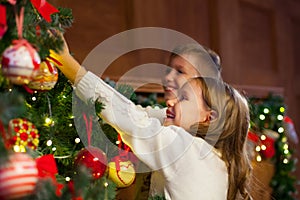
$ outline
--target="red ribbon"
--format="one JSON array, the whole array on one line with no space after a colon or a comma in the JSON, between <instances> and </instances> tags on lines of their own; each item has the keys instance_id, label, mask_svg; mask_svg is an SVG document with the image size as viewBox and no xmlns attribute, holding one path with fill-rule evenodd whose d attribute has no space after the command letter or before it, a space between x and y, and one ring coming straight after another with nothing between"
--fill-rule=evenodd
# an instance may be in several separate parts
<instances>
[{"instance_id":1,"label":"red ribbon","mask_svg":"<svg viewBox=\"0 0 300 200\"><path fill-rule=\"evenodd\" d=\"M17 49L21 47L21 46L25 46L29 52L32 59L32 62L34 66L34 70L35 70L39 69L40 63L35 61L34 56L35 50L29 42L25 39L21 39L17 40L13 40L12 43L14 45L14 49Z\"/></svg>"},{"instance_id":2,"label":"red ribbon","mask_svg":"<svg viewBox=\"0 0 300 200\"><path fill-rule=\"evenodd\" d=\"M83 116L86 124L86 128L88 143L89 148L91 146L91 142L92 126L92 116L89 117L89 122L85 113L83 113Z\"/></svg>"},{"instance_id":3,"label":"red ribbon","mask_svg":"<svg viewBox=\"0 0 300 200\"><path fill-rule=\"evenodd\" d=\"M51 22L51 14L58 12L59 12L57 8L56 8L50 4L45 0L31 0L31 2L33 5L38 11L47 22Z\"/></svg>"},{"instance_id":4,"label":"red ribbon","mask_svg":"<svg viewBox=\"0 0 300 200\"><path fill-rule=\"evenodd\" d=\"M38 172L38 176L41 178L51 178L55 183L56 181L55 176L58 172L55 160L53 155L44 155L46 156L42 156L36 159L36 161Z\"/></svg>"},{"instance_id":5,"label":"red ribbon","mask_svg":"<svg viewBox=\"0 0 300 200\"><path fill-rule=\"evenodd\" d=\"M7 25L6 14L6 7L2 5L0 5L0 39L2 39L2 38L5 33L7 29Z\"/></svg>"}]
</instances>

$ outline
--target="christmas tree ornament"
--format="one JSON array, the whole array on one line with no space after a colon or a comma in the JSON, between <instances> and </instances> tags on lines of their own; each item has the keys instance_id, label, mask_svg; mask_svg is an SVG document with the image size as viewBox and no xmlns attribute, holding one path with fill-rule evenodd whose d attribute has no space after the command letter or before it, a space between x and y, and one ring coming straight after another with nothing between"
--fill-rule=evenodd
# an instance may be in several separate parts
<instances>
[{"instance_id":1,"label":"christmas tree ornament","mask_svg":"<svg viewBox=\"0 0 300 200\"><path fill-rule=\"evenodd\" d=\"M6 32L7 30L7 26L6 11L6 7L2 5L0 5L0 39L2 39L2 38Z\"/></svg>"},{"instance_id":2,"label":"christmas tree ornament","mask_svg":"<svg viewBox=\"0 0 300 200\"><path fill-rule=\"evenodd\" d=\"M112 180L119 188L126 187L130 186L134 181L136 176L135 169L133 163L129 160L125 160L120 157L121 156L117 156L112 159L114 161L109 162L108 165L108 178Z\"/></svg>"},{"instance_id":3,"label":"christmas tree ornament","mask_svg":"<svg viewBox=\"0 0 300 200\"><path fill-rule=\"evenodd\" d=\"M78 168L79 166L83 166L87 167L90 170L92 175L94 179L98 179L102 177L105 173L107 168L107 158L105 153L100 149L95 147L90 146L80 151L77 155L75 159L75 164Z\"/></svg>"},{"instance_id":4,"label":"christmas tree ornament","mask_svg":"<svg viewBox=\"0 0 300 200\"><path fill-rule=\"evenodd\" d=\"M33 194L38 180L38 172L35 160L25 153L14 153L9 156L9 160L5 163L0 166L0 199L8 200L13 199L18 199L23 198L31 194Z\"/></svg>"},{"instance_id":5,"label":"christmas tree ornament","mask_svg":"<svg viewBox=\"0 0 300 200\"><path fill-rule=\"evenodd\" d=\"M37 129L34 124L26 119L17 118L15 119L10 120L9 125L9 129L7 138L7 142L6 142L11 149L12 147L15 152L26 152L26 147L34 150L38 147L39 141L39 134Z\"/></svg>"},{"instance_id":6,"label":"christmas tree ornament","mask_svg":"<svg viewBox=\"0 0 300 200\"><path fill-rule=\"evenodd\" d=\"M15 40L12 45L5 50L2 55L2 69L3 75L9 79L13 84L20 85L28 84L33 78L37 74L41 60L36 50L25 40L21 39L22 40Z\"/></svg>"},{"instance_id":7,"label":"christmas tree ornament","mask_svg":"<svg viewBox=\"0 0 300 200\"><path fill-rule=\"evenodd\" d=\"M119 155L114 157L108 165L108 176L119 188L126 187L130 186L134 181L136 176L134 165L132 161L130 160L136 160L131 158L130 157L129 152L131 151L130 147L123 143L120 134L118 134L118 139Z\"/></svg>"},{"instance_id":8,"label":"christmas tree ornament","mask_svg":"<svg viewBox=\"0 0 300 200\"><path fill-rule=\"evenodd\" d=\"M38 71L36 76L34 77L33 78L28 85L29 88L35 90L41 91L45 91L53 89L58 79L58 71L54 64L51 62L47 60L46 60L41 63Z\"/></svg>"}]
</instances>

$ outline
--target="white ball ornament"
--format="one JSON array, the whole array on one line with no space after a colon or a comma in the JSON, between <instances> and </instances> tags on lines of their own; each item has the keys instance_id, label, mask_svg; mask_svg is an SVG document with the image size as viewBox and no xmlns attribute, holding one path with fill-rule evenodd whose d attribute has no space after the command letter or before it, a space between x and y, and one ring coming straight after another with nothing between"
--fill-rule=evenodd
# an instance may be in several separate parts
<instances>
[{"instance_id":1,"label":"white ball ornament","mask_svg":"<svg viewBox=\"0 0 300 200\"><path fill-rule=\"evenodd\" d=\"M36 50L30 46L31 47L28 47L29 43L26 45L13 45L9 47L3 52L2 57L2 69L3 75L9 79L13 84L20 85L28 84L33 78L37 74L41 60Z\"/></svg>"},{"instance_id":2,"label":"white ball ornament","mask_svg":"<svg viewBox=\"0 0 300 200\"><path fill-rule=\"evenodd\" d=\"M0 165L0 199L10 200L13 199L17 199L22 198L34 193L36 184L38 180L38 171L35 160L25 153L14 153L9 156L9 159L7 163Z\"/></svg>"}]
</instances>

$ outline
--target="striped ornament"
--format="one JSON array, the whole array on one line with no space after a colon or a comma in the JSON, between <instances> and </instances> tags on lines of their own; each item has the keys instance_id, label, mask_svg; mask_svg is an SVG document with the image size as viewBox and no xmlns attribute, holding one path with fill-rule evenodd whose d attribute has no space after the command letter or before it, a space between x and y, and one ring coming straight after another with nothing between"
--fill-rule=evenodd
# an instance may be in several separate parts
<instances>
[{"instance_id":1,"label":"striped ornament","mask_svg":"<svg viewBox=\"0 0 300 200\"><path fill-rule=\"evenodd\" d=\"M0 200L4 199L7 200L21 198L31 194L34 192L36 184L38 180L38 171L35 160L28 155L24 153L14 153L9 156L9 161L6 163L0 166Z\"/></svg>"}]
</instances>

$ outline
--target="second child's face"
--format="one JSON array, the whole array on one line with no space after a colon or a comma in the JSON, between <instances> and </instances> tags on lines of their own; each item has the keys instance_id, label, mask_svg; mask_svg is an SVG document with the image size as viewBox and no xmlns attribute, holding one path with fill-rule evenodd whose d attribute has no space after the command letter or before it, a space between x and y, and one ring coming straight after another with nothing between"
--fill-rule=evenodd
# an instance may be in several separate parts
<instances>
[{"instance_id":1,"label":"second child's face","mask_svg":"<svg viewBox=\"0 0 300 200\"><path fill-rule=\"evenodd\" d=\"M164 96L166 101L171 99L175 99L178 95L178 91L187 81L189 79L200 75L198 71L197 71L195 67L196 61L195 57L192 55L183 54L183 55L174 57L170 60L169 67L170 67L167 71L165 76L162 81L164 86L164 92L165 92Z\"/></svg>"},{"instance_id":2,"label":"second child's face","mask_svg":"<svg viewBox=\"0 0 300 200\"><path fill-rule=\"evenodd\" d=\"M201 88L197 85L195 81L192 81L182 87L178 92L178 98L167 101L168 108L166 112L167 116L164 123L165 126L172 125L180 126L186 130L189 130L192 125L199 122L204 122L210 119L210 110L203 98Z\"/></svg>"}]
</instances>

